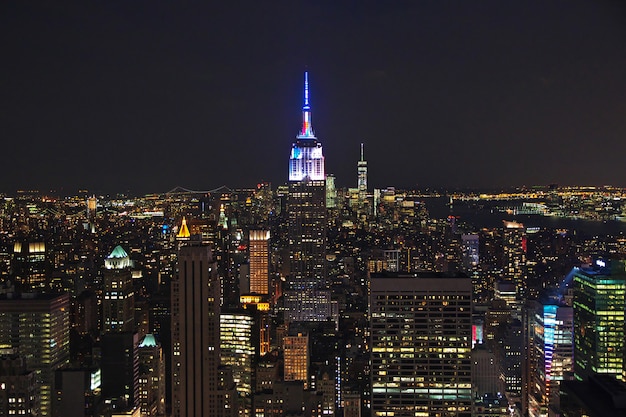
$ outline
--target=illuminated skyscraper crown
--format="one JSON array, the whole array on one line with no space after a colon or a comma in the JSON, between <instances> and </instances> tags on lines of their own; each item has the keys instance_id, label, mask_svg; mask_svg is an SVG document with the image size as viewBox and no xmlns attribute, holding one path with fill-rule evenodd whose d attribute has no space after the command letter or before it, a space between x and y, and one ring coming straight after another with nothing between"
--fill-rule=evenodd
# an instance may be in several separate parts
<instances>
[{"instance_id":1,"label":"illuminated skyscraper crown","mask_svg":"<svg viewBox=\"0 0 626 417\"><path fill-rule=\"evenodd\" d=\"M118 245L114 249L110 255L105 259L105 269L124 269L132 266L132 262L126 252L122 247Z\"/></svg>"},{"instance_id":2,"label":"illuminated skyscraper crown","mask_svg":"<svg viewBox=\"0 0 626 417\"><path fill-rule=\"evenodd\" d=\"M298 139L303 139L307 138L316 139L312 129L311 120L311 115L309 101L308 76L308 72L305 72L304 91L304 104L302 109L303 115L303 125L300 134L298 135Z\"/></svg>"},{"instance_id":3,"label":"illuminated skyscraper crown","mask_svg":"<svg viewBox=\"0 0 626 417\"><path fill-rule=\"evenodd\" d=\"M297 137L297 141L293 144L290 157L289 176L289 181L316 180L324 180L325 176L324 165L324 158L322 150L322 146L314 135L311 123L311 114L309 100L308 77L308 72L305 72L304 88L303 123L300 133Z\"/></svg>"}]
</instances>

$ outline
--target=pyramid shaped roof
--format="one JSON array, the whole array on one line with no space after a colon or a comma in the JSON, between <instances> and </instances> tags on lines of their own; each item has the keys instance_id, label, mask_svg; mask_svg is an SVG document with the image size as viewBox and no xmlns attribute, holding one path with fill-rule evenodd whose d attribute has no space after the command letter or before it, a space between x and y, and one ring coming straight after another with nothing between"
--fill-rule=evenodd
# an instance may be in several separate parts
<instances>
[{"instance_id":1,"label":"pyramid shaped roof","mask_svg":"<svg viewBox=\"0 0 626 417\"><path fill-rule=\"evenodd\" d=\"M119 245L114 248L114 249L108 257L109 259L116 258L126 258L129 256L128 255L124 249Z\"/></svg>"},{"instance_id":2,"label":"pyramid shaped roof","mask_svg":"<svg viewBox=\"0 0 626 417\"><path fill-rule=\"evenodd\" d=\"M140 348L145 347L156 347L157 343L154 335L152 334L146 334L146 335L142 341L139 345Z\"/></svg>"},{"instance_id":3,"label":"pyramid shaped roof","mask_svg":"<svg viewBox=\"0 0 626 417\"><path fill-rule=\"evenodd\" d=\"M187 226L186 219L187 218L183 217L181 226L177 235L177 238L181 238L186 239L190 237L190 233L188 228Z\"/></svg>"}]
</instances>

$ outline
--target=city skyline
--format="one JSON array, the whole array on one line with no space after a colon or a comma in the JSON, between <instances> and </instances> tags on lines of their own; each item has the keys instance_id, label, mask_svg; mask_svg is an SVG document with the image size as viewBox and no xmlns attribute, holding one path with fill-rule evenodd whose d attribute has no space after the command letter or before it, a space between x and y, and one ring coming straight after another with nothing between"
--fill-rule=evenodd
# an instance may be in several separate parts
<instances>
[{"instance_id":1,"label":"city skyline","mask_svg":"<svg viewBox=\"0 0 626 417\"><path fill-rule=\"evenodd\" d=\"M493 1L433 3L419 2L336 4L278 1L271 4L195 5L191 8L159 2L136 2L124 5L71 3L63 8L36 2L2 4L0 26L8 64L0 69L1 124L7 157L0 192L28 189L68 191L84 188L98 192L164 192L178 185L194 189L250 186L264 180L277 185L288 183L283 158L298 132L302 73L309 70L315 133L325 145L327 172L336 175L338 187L356 187L360 144L364 142L369 187L499 187L549 184L626 186L626 175L618 169L625 146L621 139L626 129L624 95L626 66L623 5L612 1L532 2L517 5Z\"/></svg>"}]
</instances>

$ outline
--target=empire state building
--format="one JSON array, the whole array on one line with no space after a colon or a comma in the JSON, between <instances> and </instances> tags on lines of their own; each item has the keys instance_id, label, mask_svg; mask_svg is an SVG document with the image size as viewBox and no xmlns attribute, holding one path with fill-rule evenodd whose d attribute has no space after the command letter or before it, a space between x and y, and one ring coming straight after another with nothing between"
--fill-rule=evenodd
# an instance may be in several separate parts
<instances>
[{"instance_id":1,"label":"empire state building","mask_svg":"<svg viewBox=\"0 0 626 417\"><path fill-rule=\"evenodd\" d=\"M287 209L289 217L289 238L290 272L285 293L285 308L288 319L295 321L323 321L332 316L330 299L325 268L326 244L326 213L325 200L326 188L324 158L321 144L314 134L311 123L311 111L309 103L308 73L305 72L304 89L304 104L302 109L303 121L301 130L292 146L289 163L289 191L287 203Z\"/></svg>"}]
</instances>

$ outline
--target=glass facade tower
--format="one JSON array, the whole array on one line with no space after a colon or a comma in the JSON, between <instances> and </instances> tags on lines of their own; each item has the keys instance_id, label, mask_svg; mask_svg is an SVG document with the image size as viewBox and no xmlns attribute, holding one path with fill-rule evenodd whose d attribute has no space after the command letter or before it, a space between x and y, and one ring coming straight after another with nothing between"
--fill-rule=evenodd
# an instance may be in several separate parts
<instances>
[{"instance_id":1,"label":"glass facade tower","mask_svg":"<svg viewBox=\"0 0 626 417\"><path fill-rule=\"evenodd\" d=\"M598 260L594 266L589 268L582 268L575 270L573 279L574 297L573 305L574 311L574 339L575 349L574 353L575 365L574 369L576 379L582 380L594 374L609 374L621 379L624 365L624 350L625 328L624 313L626 305L626 274L624 261L609 261Z\"/></svg>"}]
</instances>

